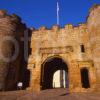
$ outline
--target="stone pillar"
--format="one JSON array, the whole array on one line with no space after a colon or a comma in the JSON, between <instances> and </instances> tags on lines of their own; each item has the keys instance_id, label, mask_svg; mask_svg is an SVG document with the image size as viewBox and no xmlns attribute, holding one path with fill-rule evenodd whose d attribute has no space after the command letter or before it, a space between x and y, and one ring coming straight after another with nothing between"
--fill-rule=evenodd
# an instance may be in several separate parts
<instances>
[{"instance_id":1,"label":"stone pillar","mask_svg":"<svg viewBox=\"0 0 100 100\"><path fill-rule=\"evenodd\" d=\"M90 85L91 89L95 90L96 88L96 72L94 66L91 66L89 69L89 77Z\"/></svg>"},{"instance_id":2,"label":"stone pillar","mask_svg":"<svg viewBox=\"0 0 100 100\"><path fill-rule=\"evenodd\" d=\"M90 10L89 16L87 21L88 31L90 35L90 41L91 47L92 49L91 48L93 56L94 65L96 69L97 77L97 88L100 89L100 5L94 5Z\"/></svg>"},{"instance_id":3,"label":"stone pillar","mask_svg":"<svg viewBox=\"0 0 100 100\"><path fill-rule=\"evenodd\" d=\"M33 63L30 62L28 65L28 69L30 70L30 83L28 88L27 89L27 90L31 90L37 92L39 92L41 90L41 86L40 82L41 78L41 63L37 62ZM33 59L32 61L34 61Z\"/></svg>"},{"instance_id":4,"label":"stone pillar","mask_svg":"<svg viewBox=\"0 0 100 100\"><path fill-rule=\"evenodd\" d=\"M69 81L70 79L69 87L71 92L80 92L81 86L80 72L80 69L79 69L77 61L72 61L71 64L71 66L69 70Z\"/></svg>"}]
</instances>

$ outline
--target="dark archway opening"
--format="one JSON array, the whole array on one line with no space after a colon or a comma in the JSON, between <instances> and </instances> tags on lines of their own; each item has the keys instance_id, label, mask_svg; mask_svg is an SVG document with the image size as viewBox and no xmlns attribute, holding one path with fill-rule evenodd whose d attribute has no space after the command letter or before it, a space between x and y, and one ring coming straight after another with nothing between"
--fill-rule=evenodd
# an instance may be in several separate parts
<instances>
[{"instance_id":1,"label":"dark archway opening","mask_svg":"<svg viewBox=\"0 0 100 100\"><path fill-rule=\"evenodd\" d=\"M50 58L49 58L43 63L41 69L42 67L41 72L41 88L42 90L46 89L50 89L54 88L53 85L53 77L55 72L59 70L61 71L60 74L61 75L60 78L61 82L60 80L60 88L63 88L63 74L61 74L63 70L66 71L66 72L68 76L68 68L66 64L61 58L57 57L52 57ZM68 83L67 77L66 80ZM68 87L67 85L66 87Z\"/></svg>"},{"instance_id":2,"label":"dark archway opening","mask_svg":"<svg viewBox=\"0 0 100 100\"><path fill-rule=\"evenodd\" d=\"M81 77L82 87L85 88L90 88L89 78L89 74L88 69L84 68L82 69L81 70Z\"/></svg>"}]
</instances>

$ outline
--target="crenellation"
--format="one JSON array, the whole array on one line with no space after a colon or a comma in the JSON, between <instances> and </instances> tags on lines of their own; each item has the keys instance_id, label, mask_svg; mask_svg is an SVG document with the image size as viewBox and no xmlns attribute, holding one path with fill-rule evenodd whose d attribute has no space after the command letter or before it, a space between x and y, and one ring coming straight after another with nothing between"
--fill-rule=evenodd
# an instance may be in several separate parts
<instances>
[{"instance_id":1,"label":"crenellation","mask_svg":"<svg viewBox=\"0 0 100 100\"><path fill-rule=\"evenodd\" d=\"M34 33L39 34L43 33L42 34L44 33L49 34L49 33L52 34L59 34L60 37L61 34L65 34L66 32L66 35L74 33L78 34L82 33L86 33L84 32L88 33L87 32L86 24L81 24L78 26L74 26L76 27L72 26L74 25L69 24L65 25L65 28L61 28L57 25L52 26L52 28L50 29L48 29L45 27L44 26L39 28L39 30L33 30L32 32L34 37ZM43 37L45 36L44 34Z\"/></svg>"},{"instance_id":2,"label":"crenellation","mask_svg":"<svg viewBox=\"0 0 100 100\"><path fill-rule=\"evenodd\" d=\"M7 14L6 10L0 10L0 18L4 17L6 14L7 16Z\"/></svg>"},{"instance_id":3,"label":"crenellation","mask_svg":"<svg viewBox=\"0 0 100 100\"><path fill-rule=\"evenodd\" d=\"M78 24L79 28L87 28L86 25L86 23L82 23Z\"/></svg>"},{"instance_id":4,"label":"crenellation","mask_svg":"<svg viewBox=\"0 0 100 100\"><path fill-rule=\"evenodd\" d=\"M92 12L100 7L100 4L95 4L90 8L89 13L90 15L93 14Z\"/></svg>"},{"instance_id":5,"label":"crenellation","mask_svg":"<svg viewBox=\"0 0 100 100\"><path fill-rule=\"evenodd\" d=\"M53 31L59 31L60 27L57 25L53 25L51 29Z\"/></svg>"},{"instance_id":6,"label":"crenellation","mask_svg":"<svg viewBox=\"0 0 100 100\"><path fill-rule=\"evenodd\" d=\"M43 26L39 28L39 31L45 31L47 28L44 26Z\"/></svg>"},{"instance_id":7,"label":"crenellation","mask_svg":"<svg viewBox=\"0 0 100 100\"><path fill-rule=\"evenodd\" d=\"M71 24L66 24L65 27L66 31L67 30L73 29L73 25Z\"/></svg>"}]
</instances>

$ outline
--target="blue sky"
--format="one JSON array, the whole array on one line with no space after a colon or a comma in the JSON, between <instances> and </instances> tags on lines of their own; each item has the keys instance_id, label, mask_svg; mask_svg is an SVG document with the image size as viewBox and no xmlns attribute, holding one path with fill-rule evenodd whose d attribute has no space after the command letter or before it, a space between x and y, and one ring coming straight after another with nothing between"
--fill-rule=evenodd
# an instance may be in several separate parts
<instances>
[{"instance_id":1,"label":"blue sky","mask_svg":"<svg viewBox=\"0 0 100 100\"><path fill-rule=\"evenodd\" d=\"M45 26L49 28L50 27L55 24L56 24L56 2L59 1L60 11L60 26L65 26L63 25L68 24L70 23L74 25L77 25L78 23L85 22L86 20L87 15L88 17L88 11L91 6L96 3L99 4L100 4L100 0L0 0L0 9L4 9L8 11L9 14L15 13L22 18L22 20L28 27L32 27L39 28L41 26Z\"/></svg>"}]
</instances>

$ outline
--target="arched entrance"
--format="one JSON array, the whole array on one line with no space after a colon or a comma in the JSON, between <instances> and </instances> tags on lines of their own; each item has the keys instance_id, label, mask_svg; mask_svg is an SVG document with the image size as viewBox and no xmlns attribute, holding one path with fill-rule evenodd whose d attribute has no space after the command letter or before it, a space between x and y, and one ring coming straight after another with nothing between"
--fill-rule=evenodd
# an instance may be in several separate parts
<instances>
[{"instance_id":1,"label":"arched entrance","mask_svg":"<svg viewBox=\"0 0 100 100\"><path fill-rule=\"evenodd\" d=\"M64 72L63 74L64 70L67 74L66 74L68 77L68 67L64 61L62 61L64 60L59 57L51 57L49 58L43 62L42 66L41 69L42 67L41 72L41 85L42 89L50 89L54 88L53 83L54 85L53 80L53 79L55 72L60 71L60 88L64 87L64 79L63 81L64 77ZM68 80L65 76L67 82L67 86L65 87L68 87Z\"/></svg>"},{"instance_id":2,"label":"arched entrance","mask_svg":"<svg viewBox=\"0 0 100 100\"><path fill-rule=\"evenodd\" d=\"M81 77L82 87L85 88L90 88L89 77L89 73L87 68L82 68L81 71Z\"/></svg>"}]
</instances>

